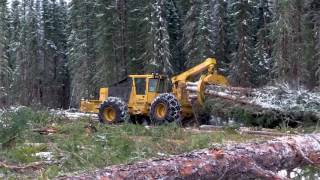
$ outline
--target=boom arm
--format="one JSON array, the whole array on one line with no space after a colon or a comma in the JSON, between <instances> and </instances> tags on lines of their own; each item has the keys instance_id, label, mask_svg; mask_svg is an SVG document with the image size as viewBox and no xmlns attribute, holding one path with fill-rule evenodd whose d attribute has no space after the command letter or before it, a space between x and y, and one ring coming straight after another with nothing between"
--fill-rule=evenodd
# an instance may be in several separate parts
<instances>
[{"instance_id":1,"label":"boom arm","mask_svg":"<svg viewBox=\"0 0 320 180\"><path fill-rule=\"evenodd\" d=\"M204 95L205 88L207 84L211 84L228 85L228 81L224 76L220 75L216 72L215 67L217 63L216 59L212 58L208 58L202 63L176 76L172 77L171 81L173 85L172 92L177 98L181 104L183 109L184 109L184 112L192 112L191 105L188 99L188 95L187 88L188 81L191 81L191 78L197 76L197 75L201 75L200 79L197 82L197 97L199 104L203 104L205 96ZM206 71L208 73L203 73Z\"/></svg>"},{"instance_id":2,"label":"boom arm","mask_svg":"<svg viewBox=\"0 0 320 180\"><path fill-rule=\"evenodd\" d=\"M198 75L207 70L212 68L213 69L217 63L215 58L208 58L202 63L180 74L176 76L172 77L172 79L171 80L174 85L177 82L185 82L191 77Z\"/></svg>"}]
</instances>

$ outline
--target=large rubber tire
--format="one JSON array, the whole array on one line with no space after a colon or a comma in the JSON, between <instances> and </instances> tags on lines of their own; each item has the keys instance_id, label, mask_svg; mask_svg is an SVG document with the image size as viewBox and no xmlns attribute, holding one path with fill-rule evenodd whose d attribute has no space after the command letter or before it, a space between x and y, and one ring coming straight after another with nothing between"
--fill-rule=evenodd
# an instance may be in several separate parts
<instances>
[{"instance_id":1,"label":"large rubber tire","mask_svg":"<svg viewBox=\"0 0 320 180\"><path fill-rule=\"evenodd\" d=\"M99 112L99 121L102 123L115 124L125 122L129 122L130 118L130 117L127 104L121 99L117 97L109 97L100 105ZM112 118L110 118L108 119L104 113L106 113L107 109L108 110L112 111Z\"/></svg>"},{"instance_id":2,"label":"large rubber tire","mask_svg":"<svg viewBox=\"0 0 320 180\"><path fill-rule=\"evenodd\" d=\"M150 119L152 124L157 125L159 125L174 122L180 122L182 117L181 116L181 106L179 102L176 97L172 94L168 93L163 93L165 94L161 94L152 102L149 114ZM165 111L163 111L162 116L159 116L159 113L157 113L157 108L158 110L159 106L161 106L165 108Z\"/></svg>"}]
</instances>

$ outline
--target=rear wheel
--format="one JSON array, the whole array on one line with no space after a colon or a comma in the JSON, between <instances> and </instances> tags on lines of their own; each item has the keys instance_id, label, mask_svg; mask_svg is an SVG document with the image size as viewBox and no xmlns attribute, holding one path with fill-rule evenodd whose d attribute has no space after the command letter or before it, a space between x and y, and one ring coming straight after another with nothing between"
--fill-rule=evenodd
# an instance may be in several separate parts
<instances>
[{"instance_id":1,"label":"rear wheel","mask_svg":"<svg viewBox=\"0 0 320 180\"><path fill-rule=\"evenodd\" d=\"M124 101L117 97L109 97L100 105L99 112L99 119L101 123L106 123L111 124L124 122L128 122L130 118L127 105Z\"/></svg>"},{"instance_id":2,"label":"rear wheel","mask_svg":"<svg viewBox=\"0 0 320 180\"><path fill-rule=\"evenodd\" d=\"M173 94L166 93L160 95L152 102L149 115L152 123L157 125L174 122L179 122L181 119L181 106L179 102Z\"/></svg>"}]
</instances>

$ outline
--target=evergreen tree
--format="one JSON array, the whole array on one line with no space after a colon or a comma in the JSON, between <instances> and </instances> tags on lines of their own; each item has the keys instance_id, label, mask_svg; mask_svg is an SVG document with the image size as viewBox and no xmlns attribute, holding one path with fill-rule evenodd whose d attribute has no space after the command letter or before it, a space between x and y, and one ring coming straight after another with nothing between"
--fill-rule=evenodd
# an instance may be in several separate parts
<instances>
[{"instance_id":1,"label":"evergreen tree","mask_svg":"<svg viewBox=\"0 0 320 180\"><path fill-rule=\"evenodd\" d=\"M198 23L199 21L197 32L198 36L197 37L197 53L198 55L196 59L194 59L193 64L194 62L193 66L203 61L204 59L209 58L214 56L213 37L213 16L212 18L213 12L213 8L212 1L209 0L205 0L201 2L200 12L198 18Z\"/></svg>"},{"instance_id":2,"label":"evergreen tree","mask_svg":"<svg viewBox=\"0 0 320 180\"><path fill-rule=\"evenodd\" d=\"M0 4L0 105L7 103L11 98L23 105L33 105L40 104L51 107L66 107L69 101L69 95L73 106L78 105L81 98L92 98L96 96L100 87L109 86L127 77L128 74L141 74L155 71L168 75L176 74L190 67L198 64L208 57L214 57L218 60L219 70L230 77L233 85L242 86L261 86L274 79L280 82L288 82L292 87L297 88L302 85L312 88L320 84L320 34L320 3L316 0L260 0L256 1L244 0L151 0L132 1L122 0L72 0L68 8L64 0L11 0L11 7L7 10L7 0L3 0Z\"/></svg>"},{"instance_id":3,"label":"evergreen tree","mask_svg":"<svg viewBox=\"0 0 320 180\"><path fill-rule=\"evenodd\" d=\"M67 99L68 90L67 86L68 80L67 63L66 54L67 28L66 24L68 23L67 18L67 11L65 1L61 0L58 2L55 0L49 2L48 0L43 0L42 4L43 10L42 16L43 28L43 66L41 75L42 79L43 95L43 104L48 106L61 107L66 107L67 105L64 99Z\"/></svg>"},{"instance_id":4,"label":"evergreen tree","mask_svg":"<svg viewBox=\"0 0 320 180\"><path fill-rule=\"evenodd\" d=\"M8 24L8 20L7 1L5 0L0 2L0 106L3 106L7 104L8 98L8 93L10 85L10 77L11 71L8 60L8 28L9 28Z\"/></svg>"},{"instance_id":5,"label":"evergreen tree","mask_svg":"<svg viewBox=\"0 0 320 180\"><path fill-rule=\"evenodd\" d=\"M254 20L255 20L256 31L255 32L256 36L255 37L255 47L254 60L252 64L253 66L253 75L252 82L256 85L262 85L270 79L270 75L273 64L272 57L271 59L272 53L272 44L270 26L272 19L273 13L272 15L271 8L272 4L271 4L270 0L262 0L255 2L254 7L256 7L255 16Z\"/></svg>"},{"instance_id":6,"label":"evergreen tree","mask_svg":"<svg viewBox=\"0 0 320 180\"><path fill-rule=\"evenodd\" d=\"M196 54L196 47L195 42L196 44L196 39L198 23L197 18L199 15L199 3L197 0L193 0L192 2L191 0L191 5L190 9L187 13L185 20L185 22L183 28L183 33L184 47L183 49L186 54L186 61L185 65L188 67L192 66L191 61L195 58Z\"/></svg>"},{"instance_id":7,"label":"evergreen tree","mask_svg":"<svg viewBox=\"0 0 320 180\"><path fill-rule=\"evenodd\" d=\"M304 58L305 58L305 54L304 49L305 41L303 37L303 17L305 13L303 7L304 2L299 0L295 0L293 1L276 1L275 8L275 13L273 24L273 36L275 43L273 49L274 49L274 53L273 57L275 61L275 70L276 76L278 80L284 82L288 82L293 88L297 88L302 85L306 85L306 77L308 77L307 62Z\"/></svg>"},{"instance_id":8,"label":"evergreen tree","mask_svg":"<svg viewBox=\"0 0 320 180\"><path fill-rule=\"evenodd\" d=\"M117 28L115 25L115 20L116 16L114 12L115 12L115 8L112 0L106 1L108 0L98 0L96 5L97 15L96 14L97 22L97 28L95 34L98 38L97 37L95 45L97 52L97 61L96 61L97 71L94 77L94 82L102 86L106 86L109 84L115 83L118 79L118 71L117 73L118 67L116 64L118 60L117 57L116 49L113 44L115 40L113 35Z\"/></svg>"},{"instance_id":9,"label":"evergreen tree","mask_svg":"<svg viewBox=\"0 0 320 180\"><path fill-rule=\"evenodd\" d=\"M21 43L20 39L21 35L21 18L20 20L21 14L21 5L19 0L14 0L13 2L12 0L9 16L9 53L8 51L9 57L9 63L12 70L15 70L16 68L17 57L19 50L20 46L21 48Z\"/></svg>"},{"instance_id":10,"label":"evergreen tree","mask_svg":"<svg viewBox=\"0 0 320 180\"><path fill-rule=\"evenodd\" d=\"M93 97L97 94L98 88L94 84L94 77L96 73L96 58L97 54L95 44L96 15L95 8L95 1L87 0L73 0L70 4L70 9L71 33L68 40L68 51L69 65L71 76L71 100L72 100L71 104L75 105L79 102L81 98L88 98Z\"/></svg>"},{"instance_id":11,"label":"evergreen tree","mask_svg":"<svg viewBox=\"0 0 320 180\"><path fill-rule=\"evenodd\" d=\"M128 69L130 73L139 74L143 74L145 69L144 66L145 64L146 66L152 57L153 44L152 43L152 36L150 31L151 27L151 11L152 9L150 1L144 0L139 1L128 1L128 7L130 7L128 11L128 22L129 44L129 54L130 60L129 69Z\"/></svg>"},{"instance_id":12,"label":"evergreen tree","mask_svg":"<svg viewBox=\"0 0 320 180\"><path fill-rule=\"evenodd\" d=\"M227 28L228 30L228 15L227 8L228 4L227 1L223 0L214 0L216 1L212 1L213 14L212 15L213 31L212 29L213 39L213 46L214 56L218 61L219 70L223 72L222 73L226 74L228 71L228 66L230 62L228 55L228 48L229 42L228 33Z\"/></svg>"},{"instance_id":13,"label":"evergreen tree","mask_svg":"<svg viewBox=\"0 0 320 180\"><path fill-rule=\"evenodd\" d=\"M161 73L167 75L173 74L173 67L170 61L172 55L170 51L170 39L168 31L168 23L165 14L165 0L155 0L152 5L151 20L151 31L153 46L152 54L152 58L149 64L149 71L156 71Z\"/></svg>"},{"instance_id":14,"label":"evergreen tree","mask_svg":"<svg viewBox=\"0 0 320 180\"><path fill-rule=\"evenodd\" d=\"M229 11L231 18L231 31L230 35L231 39L231 44L232 52L231 57L232 63L231 61L230 77L232 84L238 86L251 86L252 67L251 66L253 60L254 44L254 35L252 27L254 27L253 25L254 19L253 15L254 7L252 7L248 0L232 0L229 7Z\"/></svg>"},{"instance_id":15,"label":"evergreen tree","mask_svg":"<svg viewBox=\"0 0 320 180\"><path fill-rule=\"evenodd\" d=\"M191 7L192 1L193 0L174 0L175 4L176 4L177 8L181 15L181 18L182 20L185 19L186 16Z\"/></svg>"},{"instance_id":16,"label":"evergreen tree","mask_svg":"<svg viewBox=\"0 0 320 180\"><path fill-rule=\"evenodd\" d=\"M128 73L127 71L128 69L128 60L129 62L128 55L128 26L127 5L127 0L115 0L116 15L117 15L115 19L114 25L118 25L118 31L114 34L115 40L113 43L115 47L117 50L117 67L118 73L117 73L119 78L121 78L117 80L122 80L122 79L127 77Z\"/></svg>"},{"instance_id":17,"label":"evergreen tree","mask_svg":"<svg viewBox=\"0 0 320 180\"><path fill-rule=\"evenodd\" d=\"M312 1L308 1L308 16L311 23L310 26L312 33L311 41L314 41L311 44L313 50L310 54L314 57L310 58L314 60L309 65L309 69L315 73L311 76L310 81L313 81L315 87L320 85L320 50L319 52L320 46L320 2L316 0L310 0Z\"/></svg>"},{"instance_id":18,"label":"evergreen tree","mask_svg":"<svg viewBox=\"0 0 320 180\"><path fill-rule=\"evenodd\" d=\"M39 14L40 10L38 9L40 6L39 1L29 0L23 0L21 4L21 13L20 15L21 23L19 35L19 42L17 42L18 46L16 50L16 57L14 79L14 91L19 91L19 94L14 94L13 96L16 101L23 105L36 105L41 103L41 90L40 83L41 85L40 73L39 58L41 57L39 49L40 45L39 39L40 35L39 26Z\"/></svg>"},{"instance_id":19,"label":"evergreen tree","mask_svg":"<svg viewBox=\"0 0 320 180\"><path fill-rule=\"evenodd\" d=\"M21 60L19 57L21 57L21 52L22 44L21 40L22 34L22 28L21 23L22 17L22 11L21 4L19 0L15 0L11 2L11 7L9 13L9 43L8 56L10 68L12 69L12 78L11 87L9 92L9 97L16 102L20 103L20 99L17 94L18 94L19 86L17 82L19 81L19 76L20 70L19 72L19 67ZM20 90L19 94L24 92L26 90Z\"/></svg>"},{"instance_id":20,"label":"evergreen tree","mask_svg":"<svg viewBox=\"0 0 320 180\"><path fill-rule=\"evenodd\" d=\"M184 54L182 50L183 46L182 40L183 34L182 28L181 15L178 9L176 4L174 0L170 0L165 2L165 14L168 25L167 25L169 37L169 47L171 55L171 59L170 61L173 66L173 71L177 73L183 71L184 69L184 65L185 59Z\"/></svg>"}]
</instances>

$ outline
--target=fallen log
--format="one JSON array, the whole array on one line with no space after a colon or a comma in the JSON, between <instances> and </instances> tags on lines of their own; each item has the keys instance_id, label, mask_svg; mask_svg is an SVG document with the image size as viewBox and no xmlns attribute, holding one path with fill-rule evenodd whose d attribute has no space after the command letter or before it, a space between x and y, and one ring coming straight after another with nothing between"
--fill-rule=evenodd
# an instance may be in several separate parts
<instances>
[{"instance_id":1,"label":"fallen log","mask_svg":"<svg viewBox=\"0 0 320 180\"><path fill-rule=\"evenodd\" d=\"M199 130L212 131L224 131L222 130L226 127L223 126L220 126L206 125L201 125L200 127L199 125Z\"/></svg>"},{"instance_id":2,"label":"fallen log","mask_svg":"<svg viewBox=\"0 0 320 180\"><path fill-rule=\"evenodd\" d=\"M53 127L47 127L49 128L38 129L34 129L31 131L36 132L40 133L38 134L46 135L53 134L58 132L58 129Z\"/></svg>"},{"instance_id":3,"label":"fallen log","mask_svg":"<svg viewBox=\"0 0 320 180\"><path fill-rule=\"evenodd\" d=\"M16 165L11 165L7 164L4 162L0 162L0 168L4 168L7 169L21 173L23 173L27 171L36 171L41 169L46 165L49 163L45 162L35 162L24 166Z\"/></svg>"},{"instance_id":4,"label":"fallen log","mask_svg":"<svg viewBox=\"0 0 320 180\"><path fill-rule=\"evenodd\" d=\"M277 136L286 136L289 134L277 132L260 131L246 130L244 130L240 129L239 132L241 134L255 135L268 136L276 137Z\"/></svg>"},{"instance_id":5,"label":"fallen log","mask_svg":"<svg viewBox=\"0 0 320 180\"><path fill-rule=\"evenodd\" d=\"M259 106L257 105L255 105L243 99L241 99L235 96L231 95L223 94L220 92L216 92L212 90L208 90L204 93L207 95L216 97L229 100L242 104L249 105Z\"/></svg>"},{"instance_id":6,"label":"fallen log","mask_svg":"<svg viewBox=\"0 0 320 180\"><path fill-rule=\"evenodd\" d=\"M256 178L261 179L287 179L276 174L281 170L290 170L307 165L320 166L320 134L315 134L299 136L285 137L278 138L274 140L261 143L256 143L233 145L228 146L223 149L212 148L181 155L173 156L166 158L146 161L128 165L111 166L104 169L78 175L74 176L67 176L58 178L62 180L93 179L106 179L104 180L119 179L252 179Z\"/></svg>"}]
</instances>

